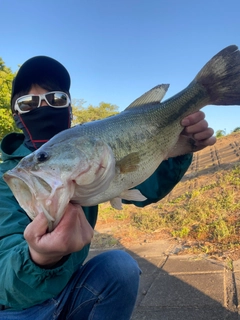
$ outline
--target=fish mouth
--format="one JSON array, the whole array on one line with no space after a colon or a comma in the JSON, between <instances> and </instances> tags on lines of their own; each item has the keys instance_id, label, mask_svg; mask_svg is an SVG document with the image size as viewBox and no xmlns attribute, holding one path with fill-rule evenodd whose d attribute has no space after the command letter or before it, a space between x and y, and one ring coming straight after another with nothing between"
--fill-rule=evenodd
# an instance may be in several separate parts
<instances>
[{"instance_id":1,"label":"fish mouth","mask_svg":"<svg viewBox=\"0 0 240 320\"><path fill-rule=\"evenodd\" d=\"M62 194L61 194L64 187L64 183L60 180L50 175L44 177L44 180L41 176L43 175L39 172L32 172L30 177L28 172L22 168L20 169L15 169L15 168L5 173L3 177L4 179L11 189L13 193L19 204L24 210L32 220L40 213L44 213L48 221L49 231L53 230L53 223L54 225L60 220L62 216L56 215L62 208L66 202L69 202L69 198L65 195L63 204ZM62 201L58 201L60 196ZM58 209L56 212L56 207Z\"/></svg>"}]
</instances>

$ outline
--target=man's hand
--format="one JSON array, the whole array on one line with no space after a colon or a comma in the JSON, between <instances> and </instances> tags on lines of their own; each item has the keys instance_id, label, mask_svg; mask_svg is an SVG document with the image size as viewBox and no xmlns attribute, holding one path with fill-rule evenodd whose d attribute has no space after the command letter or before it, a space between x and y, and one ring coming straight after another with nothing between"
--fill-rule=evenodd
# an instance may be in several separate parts
<instances>
[{"instance_id":1,"label":"man's hand","mask_svg":"<svg viewBox=\"0 0 240 320\"><path fill-rule=\"evenodd\" d=\"M37 265L45 267L52 267L65 256L73 252L79 251L86 245L90 243L93 236L93 230L88 222L82 209L79 205L74 205L69 203L61 220L55 229L49 233L47 232L48 226L47 220L43 213L38 215L26 228L24 234L26 241L28 242L30 254L32 259Z\"/></svg>"},{"instance_id":2,"label":"man's hand","mask_svg":"<svg viewBox=\"0 0 240 320\"><path fill-rule=\"evenodd\" d=\"M199 111L197 112L192 114L186 117L182 120L181 125L185 127L181 134L181 135L189 137L195 140L195 147L194 151L198 151L208 146L214 145L216 142L216 137L212 135L214 134L214 130L213 129L208 127L208 123L205 119L205 115L203 111Z\"/></svg>"}]
</instances>

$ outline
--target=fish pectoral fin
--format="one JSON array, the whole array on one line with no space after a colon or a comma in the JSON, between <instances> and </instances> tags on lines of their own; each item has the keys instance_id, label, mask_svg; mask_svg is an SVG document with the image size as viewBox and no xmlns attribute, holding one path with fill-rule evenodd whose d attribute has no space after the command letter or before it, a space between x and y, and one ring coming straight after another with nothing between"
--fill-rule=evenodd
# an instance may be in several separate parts
<instances>
[{"instance_id":1,"label":"fish pectoral fin","mask_svg":"<svg viewBox=\"0 0 240 320\"><path fill-rule=\"evenodd\" d=\"M169 87L169 84L162 84L153 88L132 102L125 110L129 109L134 108L140 107L144 105L151 105L156 103L160 103L160 102L163 98Z\"/></svg>"},{"instance_id":2,"label":"fish pectoral fin","mask_svg":"<svg viewBox=\"0 0 240 320\"><path fill-rule=\"evenodd\" d=\"M129 154L120 160L116 162L116 167L118 167L120 171L120 173L127 173L136 171L138 169L138 165L140 161L140 158L138 152L134 152L134 153Z\"/></svg>"},{"instance_id":3,"label":"fish pectoral fin","mask_svg":"<svg viewBox=\"0 0 240 320\"><path fill-rule=\"evenodd\" d=\"M132 201L130 200L137 201L143 201L147 199L138 189L131 189L129 190L123 191L120 195L121 198L127 200Z\"/></svg>"}]
</instances>

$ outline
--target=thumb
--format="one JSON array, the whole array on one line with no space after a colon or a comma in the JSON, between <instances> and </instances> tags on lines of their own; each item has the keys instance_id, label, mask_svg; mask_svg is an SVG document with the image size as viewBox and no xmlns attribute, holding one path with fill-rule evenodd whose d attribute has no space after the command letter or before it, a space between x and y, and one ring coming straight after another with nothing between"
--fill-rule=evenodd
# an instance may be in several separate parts
<instances>
[{"instance_id":1,"label":"thumb","mask_svg":"<svg viewBox=\"0 0 240 320\"><path fill-rule=\"evenodd\" d=\"M38 214L34 219L26 228L24 232L24 236L27 241L30 239L41 237L47 232L49 225L48 226L48 221L45 215L42 212Z\"/></svg>"}]
</instances>

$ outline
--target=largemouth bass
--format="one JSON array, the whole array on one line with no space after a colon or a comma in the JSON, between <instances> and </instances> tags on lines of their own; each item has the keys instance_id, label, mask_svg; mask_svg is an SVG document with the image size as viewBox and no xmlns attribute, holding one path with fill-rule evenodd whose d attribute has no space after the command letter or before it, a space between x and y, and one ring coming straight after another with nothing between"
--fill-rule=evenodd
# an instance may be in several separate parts
<instances>
[{"instance_id":1,"label":"largemouth bass","mask_svg":"<svg viewBox=\"0 0 240 320\"><path fill-rule=\"evenodd\" d=\"M169 85L156 86L136 100L122 112L114 116L93 122L78 125L59 133L33 153L23 158L15 168L4 174L4 179L9 186L20 205L32 219L41 212L45 214L49 222L49 230L54 229L62 217L69 201L84 206L92 206L109 200L115 208L121 208L121 199L142 201L146 198L134 188L151 176L164 159L188 153L194 151L194 145L190 139L178 140L183 129L180 123L183 118L207 105L240 105L240 53L236 45L232 45L222 50L205 65L190 84L183 90L164 102L160 103Z\"/></svg>"}]
</instances>

